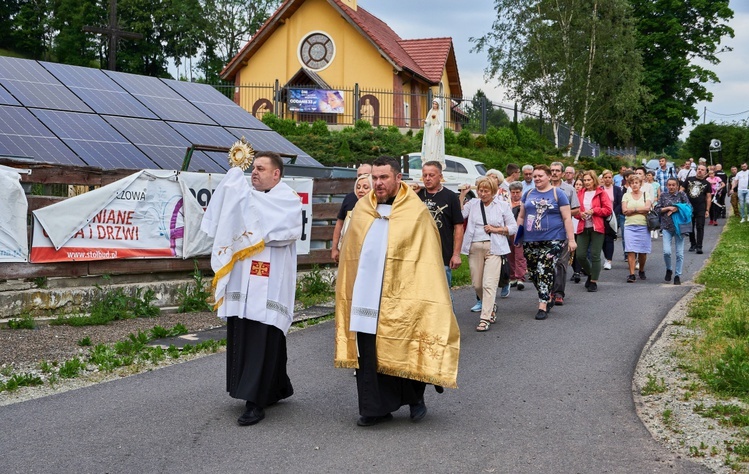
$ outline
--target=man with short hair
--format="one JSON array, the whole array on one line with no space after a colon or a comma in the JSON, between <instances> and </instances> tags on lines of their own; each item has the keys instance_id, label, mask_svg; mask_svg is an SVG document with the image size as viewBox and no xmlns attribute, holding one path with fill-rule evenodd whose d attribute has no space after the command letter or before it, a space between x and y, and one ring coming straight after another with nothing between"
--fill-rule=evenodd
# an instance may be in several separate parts
<instances>
[{"instance_id":1,"label":"man with short hair","mask_svg":"<svg viewBox=\"0 0 749 474\"><path fill-rule=\"evenodd\" d=\"M623 182L625 175L625 174L628 170L628 168L626 165L622 165L620 168L619 174L618 174L613 177L614 185L621 187L623 186Z\"/></svg>"},{"instance_id":2,"label":"man with short hair","mask_svg":"<svg viewBox=\"0 0 749 474\"><path fill-rule=\"evenodd\" d=\"M336 329L335 366L339 368L356 368L357 389L360 415L356 425L368 427L393 419L392 413L404 405L409 405L411 421L418 422L428 413L423 394L427 384L434 384L439 393L444 385L455 389L460 348L460 333L453 311L446 279L434 277L444 271L440 239L434 220L423 203L413 191L401 181L400 163L392 157L382 156L374 160L372 174L374 191L358 201L351 219L341 251L336 290Z\"/></svg>"},{"instance_id":3,"label":"man with short hair","mask_svg":"<svg viewBox=\"0 0 749 474\"><path fill-rule=\"evenodd\" d=\"M647 172L645 167L641 166L635 168L634 172L641 180L641 186L640 190L644 193L651 202L655 202L657 198L655 191L652 185L647 181L646 176Z\"/></svg>"},{"instance_id":4,"label":"man with short hair","mask_svg":"<svg viewBox=\"0 0 749 474\"><path fill-rule=\"evenodd\" d=\"M666 189L667 180L671 177L675 177L673 168L669 168L667 165L667 161L666 157L659 157L659 167L655 173L655 180L659 183L661 191L665 191Z\"/></svg>"},{"instance_id":5,"label":"man with short hair","mask_svg":"<svg viewBox=\"0 0 749 474\"><path fill-rule=\"evenodd\" d=\"M569 166L565 168L564 175L564 179L567 184L574 187L575 172L575 168L571 166Z\"/></svg>"},{"instance_id":6,"label":"man with short hair","mask_svg":"<svg viewBox=\"0 0 749 474\"><path fill-rule=\"evenodd\" d=\"M690 234L690 246L689 251L699 254L703 253L703 243L705 219L708 217L712 200L711 186L707 179L707 168L703 163L697 167L696 176L688 178L683 189L689 199L693 209L692 226L692 231Z\"/></svg>"},{"instance_id":7,"label":"man with short hair","mask_svg":"<svg viewBox=\"0 0 749 474\"><path fill-rule=\"evenodd\" d=\"M570 254L568 242L565 242L564 249L558 260L556 265L554 283L552 289L555 304L560 306L564 304L567 268L570 258ZM560 162L554 162L550 165L551 175L551 185L558 188L565 193L570 203L571 213L571 217L576 217L579 213L579 202L576 190L562 179L563 169L564 165Z\"/></svg>"},{"instance_id":8,"label":"man with short hair","mask_svg":"<svg viewBox=\"0 0 749 474\"><path fill-rule=\"evenodd\" d=\"M732 166L730 170L731 172L728 183L727 190L730 200L734 217L740 217L740 214L738 204L738 195L735 189L736 185L735 186L736 177L738 170L737 166Z\"/></svg>"},{"instance_id":9,"label":"man with short hair","mask_svg":"<svg viewBox=\"0 0 749 474\"><path fill-rule=\"evenodd\" d=\"M353 209L358 199L354 191L352 191L345 196L338 213L333 235L331 254L332 259L337 262L339 257L339 244L343 227L347 213ZM357 168L357 178L362 175L371 173L372 167L370 164L364 163Z\"/></svg>"},{"instance_id":10,"label":"man with short hair","mask_svg":"<svg viewBox=\"0 0 749 474\"><path fill-rule=\"evenodd\" d=\"M464 232L463 219L458 194L442 186L442 164L437 161L428 161L422 165L422 180L425 186L416 193L426 206L435 222L440 236L443 260L449 288L452 284L452 270L457 269L461 264L460 251Z\"/></svg>"},{"instance_id":11,"label":"man with short hair","mask_svg":"<svg viewBox=\"0 0 749 474\"><path fill-rule=\"evenodd\" d=\"M749 172L746 161L741 164L741 171L738 172L734 181L734 186L738 196L738 203L741 219L741 223L749 222Z\"/></svg>"},{"instance_id":12,"label":"man with short hair","mask_svg":"<svg viewBox=\"0 0 749 474\"><path fill-rule=\"evenodd\" d=\"M513 182L518 181L520 174L520 168L517 164L509 163L506 167L505 175L504 176L504 181L500 185L501 188L504 189L509 197L510 190L509 185Z\"/></svg>"},{"instance_id":13,"label":"man with short hair","mask_svg":"<svg viewBox=\"0 0 749 474\"><path fill-rule=\"evenodd\" d=\"M535 187L532 177L534 168L531 164L527 164L522 167L523 183L523 196L528 191L534 187Z\"/></svg>"},{"instance_id":14,"label":"man with short hair","mask_svg":"<svg viewBox=\"0 0 749 474\"><path fill-rule=\"evenodd\" d=\"M210 265L215 273L214 282L217 315L227 321L227 350L226 389L233 398L246 400L244 413L237 421L240 426L254 425L265 417L264 408L292 395L293 389L286 370L287 360L286 335L293 319L296 279L296 241L302 236L302 207L300 197L282 179L283 161L277 153L257 151L254 160L250 187L242 169L233 166L221 181L213 195L202 222L200 229L214 239Z\"/></svg>"}]
</instances>

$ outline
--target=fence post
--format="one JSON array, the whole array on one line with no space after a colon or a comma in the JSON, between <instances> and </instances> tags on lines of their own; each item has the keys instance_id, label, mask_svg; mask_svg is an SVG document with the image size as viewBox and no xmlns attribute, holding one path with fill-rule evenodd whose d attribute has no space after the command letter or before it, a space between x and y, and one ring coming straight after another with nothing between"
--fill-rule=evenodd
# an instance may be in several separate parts
<instances>
[{"instance_id":1,"label":"fence post","mask_svg":"<svg viewBox=\"0 0 749 474\"><path fill-rule=\"evenodd\" d=\"M485 97L481 97L481 114L480 127L482 135L487 133L487 105L486 103L488 99L484 96Z\"/></svg>"},{"instance_id":2,"label":"fence post","mask_svg":"<svg viewBox=\"0 0 749 474\"><path fill-rule=\"evenodd\" d=\"M542 138L544 136L543 131L543 124L544 126L543 117L542 113L543 114L542 110L539 110L539 134Z\"/></svg>"},{"instance_id":3,"label":"fence post","mask_svg":"<svg viewBox=\"0 0 749 474\"><path fill-rule=\"evenodd\" d=\"M279 107L280 109L279 102L280 95L279 88L279 81L280 80L276 79L274 84L273 93L273 112L278 118L279 114Z\"/></svg>"},{"instance_id":4,"label":"fence post","mask_svg":"<svg viewBox=\"0 0 749 474\"><path fill-rule=\"evenodd\" d=\"M354 123L351 125L355 125L357 121L361 119L360 112L360 106L361 108L360 101L361 97L360 96L359 84L355 82L354 89L354 111L353 115Z\"/></svg>"}]
</instances>

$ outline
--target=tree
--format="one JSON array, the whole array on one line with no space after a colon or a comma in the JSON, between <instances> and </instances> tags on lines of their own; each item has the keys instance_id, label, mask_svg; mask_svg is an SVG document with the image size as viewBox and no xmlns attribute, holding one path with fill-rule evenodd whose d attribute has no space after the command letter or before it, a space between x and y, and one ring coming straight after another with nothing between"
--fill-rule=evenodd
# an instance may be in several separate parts
<instances>
[{"instance_id":1,"label":"tree","mask_svg":"<svg viewBox=\"0 0 749 474\"><path fill-rule=\"evenodd\" d=\"M102 60L102 45L106 42L103 37L82 31L83 27L89 25L104 25L108 20L108 2L98 2L94 0L57 0L54 5L54 12L51 22L52 29L57 32L52 47L54 60L61 63L83 66L98 67Z\"/></svg>"},{"instance_id":2,"label":"tree","mask_svg":"<svg viewBox=\"0 0 749 474\"><path fill-rule=\"evenodd\" d=\"M675 143L687 120L696 121L699 116L695 106L698 101L710 101L713 95L704 87L707 83L720 81L716 74L698 63L718 64L718 53L730 51L730 47L719 47L724 36L734 37L734 31L725 23L734 16L729 6L729 0L680 0L631 0L637 22L637 45L642 54L644 67L644 84L653 100L637 116L636 139L638 146L654 151L659 151Z\"/></svg>"},{"instance_id":3,"label":"tree","mask_svg":"<svg viewBox=\"0 0 749 474\"><path fill-rule=\"evenodd\" d=\"M206 22L205 35L204 39L205 49L198 63L198 68L206 78L213 77L217 80L220 71L239 51L242 44L250 39L279 5L280 0L203 0L203 11Z\"/></svg>"},{"instance_id":4,"label":"tree","mask_svg":"<svg viewBox=\"0 0 749 474\"><path fill-rule=\"evenodd\" d=\"M506 87L510 99L519 102L523 109L540 108L551 120L554 127L555 146L560 147L558 126L563 123L583 136L592 129L603 127L619 135L629 130L624 124L643 101L644 91L640 84L641 64L635 45L634 29L629 3L625 0L496 0L497 17L491 31L482 37L470 39L475 43L474 51L487 50L489 65L485 72ZM567 146L568 154L572 144L572 132Z\"/></svg>"},{"instance_id":5,"label":"tree","mask_svg":"<svg viewBox=\"0 0 749 474\"><path fill-rule=\"evenodd\" d=\"M13 28L11 33L12 41L15 50L29 56L34 59L47 59L52 37L49 25L49 20L52 13L52 9L51 0L29 0L20 3L17 14L14 19L13 24Z\"/></svg>"}]
</instances>

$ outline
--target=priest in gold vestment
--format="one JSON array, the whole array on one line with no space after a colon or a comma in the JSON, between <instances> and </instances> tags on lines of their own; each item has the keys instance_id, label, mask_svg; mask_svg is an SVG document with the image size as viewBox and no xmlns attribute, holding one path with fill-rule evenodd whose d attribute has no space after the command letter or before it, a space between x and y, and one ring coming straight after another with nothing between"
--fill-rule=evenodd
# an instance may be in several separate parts
<instances>
[{"instance_id":1,"label":"priest in gold vestment","mask_svg":"<svg viewBox=\"0 0 749 474\"><path fill-rule=\"evenodd\" d=\"M444 273L439 234L430 213L415 193L401 181L400 163L395 159L383 156L374 161L372 174L374 189L356 203L340 256L336 293L336 336L335 367L356 368L360 418L358 426L369 426L392 419L392 412L409 404L411 421L418 421L426 415L424 396L426 384L433 384L439 393L443 387L457 388L460 335Z\"/></svg>"}]
</instances>

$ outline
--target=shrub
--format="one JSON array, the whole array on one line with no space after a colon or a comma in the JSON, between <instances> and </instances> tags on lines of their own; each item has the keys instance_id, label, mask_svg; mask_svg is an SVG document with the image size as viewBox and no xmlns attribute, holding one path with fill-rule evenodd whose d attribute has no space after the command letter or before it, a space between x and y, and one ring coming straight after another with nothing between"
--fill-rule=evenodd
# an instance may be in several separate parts
<instances>
[{"instance_id":1,"label":"shrub","mask_svg":"<svg viewBox=\"0 0 749 474\"><path fill-rule=\"evenodd\" d=\"M517 137L510 128L496 128L490 127L486 134L488 146L503 151L508 150L518 145Z\"/></svg>"},{"instance_id":2,"label":"shrub","mask_svg":"<svg viewBox=\"0 0 749 474\"><path fill-rule=\"evenodd\" d=\"M468 129L463 129L457 136L457 143L464 147L471 147L473 144L473 138L471 134Z\"/></svg>"}]
</instances>

